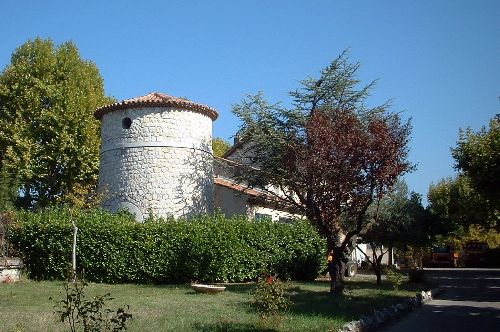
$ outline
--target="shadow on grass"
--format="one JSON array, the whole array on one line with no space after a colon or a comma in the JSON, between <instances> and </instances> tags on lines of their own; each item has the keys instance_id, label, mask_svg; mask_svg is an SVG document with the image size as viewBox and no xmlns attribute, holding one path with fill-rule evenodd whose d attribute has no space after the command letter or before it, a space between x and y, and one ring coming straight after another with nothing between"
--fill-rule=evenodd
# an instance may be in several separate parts
<instances>
[{"instance_id":1,"label":"shadow on grass","mask_svg":"<svg viewBox=\"0 0 500 332\"><path fill-rule=\"evenodd\" d=\"M393 290L393 285L389 282L384 280L381 285L377 285L371 281L363 281L347 282L346 284L349 289L353 289L380 290ZM413 292L413 291L418 292L419 290L428 289L434 287L435 283L431 282L419 283L413 283L405 282L398 288L401 290Z\"/></svg>"},{"instance_id":2,"label":"shadow on grass","mask_svg":"<svg viewBox=\"0 0 500 332\"><path fill-rule=\"evenodd\" d=\"M331 319L351 320L356 319L363 315L371 314L375 310L383 308L393 304L402 302L407 296L392 291L392 285L388 282L384 281L379 287L372 281L347 281L345 291L343 295L331 295L329 291L329 281L325 280L309 282L299 283L296 287L289 288L287 292L292 303L289 309L287 316L304 316L315 317L319 316ZM255 288L255 284L239 284L237 285L228 285L226 291L243 294L250 294ZM399 288L402 290L416 292L424 286L421 284L411 284L405 283ZM256 313L255 309L247 303L241 305L241 309L250 312ZM320 287L313 290L308 287L320 285ZM230 329L227 331L234 331Z\"/></svg>"},{"instance_id":3,"label":"shadow on grass","mask_svg":"<svg viewBox=\"0 0 500 332\"><path fill-rule=\"evenodd\" d=\"M293 303L290 308L289 314L293 315L314 316L321 316L327 318L334 318L348 321L359 318L360 316L370 314L375 310L380 309L400 302L406 297L392 292L387 292L393 287L389 284L385 284L378 286L371 282L357 282L353 283L347 283L346 288L343 295L331 295L328 288L323 291L312 291L304 290L300 287L295 287L290 289L290 299Z\"/></svg>"},{"instance_id":4,"label":"shadow on grass","mask_svg":"<svg viewBox=\"0 0 500 332\"><path fill-rule=\"evenodd\" d=\"M357 319L361 316L370 314L374 311L403 301L409 295L392 291L392 286L388 281L383 281L382 285L378 286L372 281L357 281L346 281L346 288L343 295L330 295L329 290L329 281L300 282L295 284L292 288L288 289L288 295L292 303L286 316L322 317L329 319L338 319L346 321ZM222 321L211 325L199 324L195 326L195 330L204 331L271 331L250 324L227 321ZM227 284L225 292L245 295L250 295L255 288L256 284L250 283L248 284ZM415 292L423 288L423 284L414 284L404 283L399 289L406 291ZM256 309L247 301L235 304L248 313L257 314ZM185 295L199 295L186 284L176 286L186 290Z\"/></svg>"},{"instance_id":5,"label":"shadow on grass","mask_svg":"<svg viewBox=\"0 0 500 332\"><path fill-rule=\"evenodd\" d=\"M196 330L203 332L275 332L275 329L260 328L248 323L224 322L220 322L215 324L202 324L198 323L193 326Z\"/></svg>"},{"instance_id":6,"label":"shadow on grass","mask_svg":"<svg viewBox=\"0 0 500 332\"><path fill-rule=\"evenodd\" d=\"M248 294L252 292L256 287L256 284L250 283L252 284L241 284L227 285L226 291L241 294Z\"/></svg>"}]
</instances>

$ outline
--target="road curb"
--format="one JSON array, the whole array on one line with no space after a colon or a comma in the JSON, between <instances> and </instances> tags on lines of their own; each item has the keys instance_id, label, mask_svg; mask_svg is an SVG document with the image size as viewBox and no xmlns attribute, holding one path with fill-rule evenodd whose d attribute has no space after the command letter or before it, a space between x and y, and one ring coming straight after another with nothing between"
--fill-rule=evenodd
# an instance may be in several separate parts
<instances>
[{"instance_id":1,"label":"road curb","mask_svg":"<svg viewBox=\"0 0 500 332\"><path fill-rule=\"evenodd\" d=\"M403 316L420 307L426 303L431 301L437 295L443 291L440 287L435 287L435 288L418 293L414 296L407 299L401 303L379 310L375 310L372 315L367 316L363 316L358 320L351 321L343 325L337 332L361 332L372 331L392 320Z\"/></svg>"}]
</instances>

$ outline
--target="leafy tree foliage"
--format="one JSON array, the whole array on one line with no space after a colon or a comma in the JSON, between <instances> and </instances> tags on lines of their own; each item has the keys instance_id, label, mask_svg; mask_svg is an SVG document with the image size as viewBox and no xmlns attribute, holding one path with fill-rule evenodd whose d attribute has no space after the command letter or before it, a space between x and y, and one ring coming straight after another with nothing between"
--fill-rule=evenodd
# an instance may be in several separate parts
<instances>
[{"instance_id":1,"label":"leafy tree foliage","mask_svg":"<svg viewBox=\"0 0 500 332\"><path fill-rule=\"evenodd\" d=\"M500 233L498 229L499 216L498 213L492 213L491 202L487 200L473 188L469 177L464 175L459 175L454 178L443 179L436 184L430 186L428 198L430 203L429 207L434 217L438 218L447 224L448 232L439 238L439 242L444 245L452 244L458 248L462 248L469 242L474 241L478 241L487 243L490 249L500 248ZM496 260L488 258L489 264Z\"/></svg>"},{"instance_id":2,"label":"leafy tree foliage","mask_svg":"<svg viewBox=\"0 0 500 332\"><path fill-rule=\"evenodd\" d=\"M441 179L437 184L431 184L428 196L432 213L436 216L446 221L454 228L452 236L448 240L457 243L457 239L461 238L466 239L474 236L483 237L480 230L490 230L497 233L500 217L499 175L500 171L500 115L496 115L490 122L489 129L483 127L479 132L474 132L469 128L465 130L460 130L460 136L456 148L452 149L452 154L456 161L455 167L462 172L454 178Z\"/></svg>"},{"instance_id":3,"label":"leafy tree foliage","mask_svg":"<svg viewBox=\"0 0 500 332\"><path fill-rule=\"evenodd\" d=\"M460 130L460 134L456 149L452 149L452 154L456 161L456 168L469 178L471 186L488 201L490 206L496 209L498 214L500 207L500 117L500 113L490 120L489 129L483 127L479 132L474 132L469 128L465 130Z\"/></svg>"},{"instance_id":4,"label":"leafy tree foliage","mask_svg":"<svg viewBox=\"0 0 500 332\"><path fill-rule=\"evenodd\" d=\"M450 228L456 231L460 228L466 229L472 225L479 225L488 228L496 227L498 224L499 214L495 210L490 201L487 200L474 189L472 185L469 177L462 175L456 177L443 179L436 184L432 184L429 189L428 199L430 204L429 206L431 211L435 216L448 222Z\"/></svg>"},{"instance_id":5,"label":"leafy tree foliage","mask_svg":"<svg viewBox=\"0 0 500 332\"><path fill-rule=\"evenodd\" d=\"M489 250L490 249L500 248L500 232L493 228L485 228L484 226L476 225L470 225L468 228L460 227L456 229L453 233L446 237L440 239L443 244L453 244L457 248L464 248L467 243L474 241L485 242L488 246Z\"/></svg>"},{"instance_id":6,"label":"leafy tree foliage","mask_svg":"<svg viewBox=\"0 0 500 332\"><path fill-rule=\"evenodd\" d=\"M218 137L217 137L212 140L212 145L213 153L215 157L221 157L231 148L231 144L222 138Z\"/></svg>"},{"instance_id":7,"label":"leafy tree foliage","mask_svg":"<svg viewBox=\"0 0 500 332\"><path fill-rule=\"evenodd\" d=\"M6 170L6 167L2 167L0 171L0 213L14 209L15 202L17 195L16 187L17 187L15 175Z\"/></svg>"},{"instance_id":8,"label":"leafy tree foliage","mask_svg":"<svg viewBox=\"0 0 500 332\"><path fill-rule=\"evenodd\" d=\"M375 239L376 241L392 247L403 248L408 245L421 246L425 246L431 243L435 240L436 235L443 233L444 228L437 221L433 219L428 210L424 208L420 194L413 192L409 192L406 183L401 180L389 194L373 203L368 212L369 220L378 222L371 222L364 233L367 239Z\"/></svg>"},{"instance_id":9,"label":"leafy tree foliage","mask_svg":"<svg viewBox=\"0 0 500 332\"><path fill-rule=\"evenodd\" d=\"M409 134L411 130L410 123L402 120L399 115L388 111L388 103L371 108L367 107L365 102L375 82L358 88L360 82L357 78L359 63L350 63L345 51L322 71L318 79L309 78L301 82L303 87L289 94L294 98L294 108L288 109L278 104L270 104L259 94L245 98L240 104L234 106L233 111L243 122L239 135L246 144L244 156L253 167L234 167L235 176L247 184L267 191L279 203L303 213L327 240L329 252L334 253L330 273L332 277L331 292L342 291L343 272L348 253L348 246L353 237L361 231L366 222L365 212L376 197L382 197L394 184L398 176L410 170L411 166L407 159Z\"/></svg>"},{"instance_id":10,"label":"leafy tree foliage","mask_svg":"<svg viewBox=\"0 0 500 332\"><path fill-rule=\"evenodd\" d=\"M50 39L44 40L38 38L22 45L12 54L11 62L0 75L0 166L8 172L16 172L20 187L20 202L23 207L34 208L46 206L50 204L80 200L95 186L98 174L99 122L92 116L95 109L111 101L104 93L103 81L98 69L94 63L81 59L78 49L72 42L66 42L56 47Z\"/></svg>"},{"instance_id":11,"label":"leafy tree foliage","mask_svg":"<svg viewBox=\"0 0 500 332\"><path fill-rule=\"evenodd\" d=\"M406 183L400 180L389 194L382 198L378 198L370 207L367 212L369 222L367 226L361 233L362 240L370 245L372 249L372 256L364 255L372 267L377 277L377 284L381 285L382 260L384 256L389 250L389 248L397 248L403 252L409 245L420 247L425 246L434 241L436 236L441 233L442 227L438 224L439 220L433 219L428 211L423 207L420 195L414 192L409 192Z\"/></svg>"}]
</instances>

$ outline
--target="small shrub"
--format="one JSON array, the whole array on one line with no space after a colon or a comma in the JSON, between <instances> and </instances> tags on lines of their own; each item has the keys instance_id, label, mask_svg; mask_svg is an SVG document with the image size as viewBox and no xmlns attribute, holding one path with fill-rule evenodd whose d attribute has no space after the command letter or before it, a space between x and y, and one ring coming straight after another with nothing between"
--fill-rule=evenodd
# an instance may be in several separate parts
<instances>
[{"instance_id":1,"label":"small shrub","mask_svg":"<svg viewBox=\"0 0 500 332\"><path fill-rule=\"evenodd\" d=\"M395 267L391 266L386 269L386 273L387 279L392 285L395 290L399 290L399 289L402 284L404 280L403 274Z\"/></svg>"},{"instance_id":2,"label":"small shrub","mask_svg":"<svg viewBox=\"0 0 500 332\"><path fill-rule=\"evenodd\" d=\"M285 295L286 289L286 284L274 276L269 275L260 278L257 287L253 293L253 303L258 312L261 319L264 325L279 326L282 320L282 314L288 309L290 301Z\"/></svg>"},{"instance_id":3,"label":"small shrub","mask_svg":"<svg viewBox=\"0 0 500 332\"><path fill-rule=\"evenodd\" d=\"M99 296L95 296L92 300L87 300L84 290L87 284L83 278L80 280L76 278L72 281L68 280L64 285L65 299L58 301L54 307L55 312L63 323L65 322L70 326L70 331L75 332L81 327L84 332L105 331L119 331L126 330L126 324L128 320L132 318L132 314L128 313L124 308L119 308L115 311L106 307L105 304L113 299L109 293Z\"/></svg>"}]
</instances>

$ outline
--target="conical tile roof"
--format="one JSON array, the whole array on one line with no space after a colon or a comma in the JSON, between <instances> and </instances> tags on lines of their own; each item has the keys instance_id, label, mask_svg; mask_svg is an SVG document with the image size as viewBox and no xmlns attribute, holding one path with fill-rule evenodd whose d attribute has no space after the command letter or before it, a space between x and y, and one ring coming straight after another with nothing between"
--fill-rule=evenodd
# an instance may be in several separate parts
<instances>
[{"instance_id":1,"label":"conical tile roof","mask_svg":"<svg viewBox=\"0 0 500 332\"><path fill-rule=\"evenodd\" d=\"M153 92L146 95L134 98L122 100L123 101L107 105L100 108L95 111L94 115L97 119L101 119L104 114L118 110L122 110L130 108L145 107L171 107L198 112L209 116L212 120L216 120L219 114L213 109L205 105L193 102L186 99L180 98L157 92Z\"/></svg>"}]
</instances>

